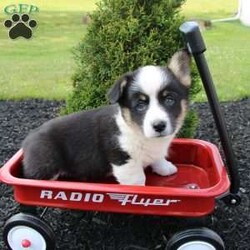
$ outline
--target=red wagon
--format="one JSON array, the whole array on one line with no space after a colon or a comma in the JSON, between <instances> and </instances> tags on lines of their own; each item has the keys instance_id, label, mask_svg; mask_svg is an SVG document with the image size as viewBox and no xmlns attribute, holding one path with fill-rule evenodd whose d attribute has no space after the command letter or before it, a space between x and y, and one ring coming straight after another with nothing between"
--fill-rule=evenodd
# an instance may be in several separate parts
<instances>
[{"instance_id":1,"label":"red wagon","mask_svg":"<svg viewBox=\"0 0 250 250\"><path fill-rule=\"evenodd\" d=\"M125 213L160 215L169 216L199 217L213 213L215 206L216 199L222 198L229 204L238 204L240 200L238 195L239 183L238 173L235 167L233 154L213 86L211 77L203 55L205 47L196 22L187 22L182 25L181 29L190 52L193 54L206 90L219 132L226 157L230 180L216 145L204 141L192 139L174 139L170 149L170 159L178 168L178 173L172 176L166 177L159 176L149 171L146 174L146 186L139 186L119 185L114 180L108 179L100 183L89 183L62 181L32 180L19 178L19 175L23 154L21 149L0 169L0 181L13 186L15 200L24 206L37 206L114 212ZM11 217L6 223L4 229L4 239L9 249L17 250L21 249L38 250L54 249L55 241L51 227L40 218L30 213L20 213ZM186 230L173 236L169 242L166 249L190 250L195 249L204 250L225 249L224 244L219 235L207 228L199 228Z\"/></svg>"}]
</instances>

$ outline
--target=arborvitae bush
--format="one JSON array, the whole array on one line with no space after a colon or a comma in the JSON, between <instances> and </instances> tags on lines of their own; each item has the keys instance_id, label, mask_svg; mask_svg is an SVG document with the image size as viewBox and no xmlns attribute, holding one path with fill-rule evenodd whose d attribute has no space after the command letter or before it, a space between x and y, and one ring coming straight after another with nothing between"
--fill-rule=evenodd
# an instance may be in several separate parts
<instances>
[{"instance_id":1,"label":"arborvitae bush","mask_svg":"<svg viewBox=\"0 0 250 250\"><path fill-rule=\"evenodd\" d=\"M126 72L134 70L141 66L148 65L166 65L170 57L179 49L183 47L181 35L179 31L179 27L183 21L183 17L179 13L180 7L184 0L102 0L98 5L96 10L91 15L91 22L88 27L88 31L75 51L75 56L77 65L77 69L73 77L74 88L73 92L67 101L65 113L69 113L85 109L94 108L108 103L106 96L107 90L120 76ZM180 136L191 137L197 124L197 118L194 113L190 113L187 117L187 122L182 131ZM191 99L196 95L200 88L197 79L196 74L194 74L191 91Z\"/></svg>"}]
</instances>

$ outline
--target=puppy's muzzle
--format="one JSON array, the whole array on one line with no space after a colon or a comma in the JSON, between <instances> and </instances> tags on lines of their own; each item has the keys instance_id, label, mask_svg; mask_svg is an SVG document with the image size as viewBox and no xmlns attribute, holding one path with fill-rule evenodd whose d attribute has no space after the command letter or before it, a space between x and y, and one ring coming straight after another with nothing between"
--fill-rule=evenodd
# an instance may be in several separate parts
<instances>
[{"instance_id":1,"label":"puppy's muzzle","mask_svg":"<svg viewBox=\"0 0 250 250\"><path fill-rule=\"evenodd\" d=\"M155 132L160 133L161 133L165 130L167 125L165 121L163 121L159 120L161 121L156 121L152 124L153 128L155 131Z\"/></svg>"}]
</instances>

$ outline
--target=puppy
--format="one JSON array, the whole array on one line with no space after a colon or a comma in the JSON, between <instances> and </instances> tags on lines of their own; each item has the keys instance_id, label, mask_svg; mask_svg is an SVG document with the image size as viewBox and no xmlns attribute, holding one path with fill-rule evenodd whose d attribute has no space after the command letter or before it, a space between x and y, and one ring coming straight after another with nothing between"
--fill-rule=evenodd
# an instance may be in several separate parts
<instances>
[{"instance_id":1,"label":"puppy","mask_svg":"<svg viewBox=\"0 0 250 250\"><path fill-rule=\"evenodd\" d=\"M118 80L110 90L108 94L111 105L88 111L84 111L53 119L45 123L40 127L29 134L22 144L24 153L23 166L23 174L25 178L38 179L55 179L65 176L90 182L100 180L111 173L120 184L131 185L145 185L145 179L144 168L150 165L155 173L164 176L176 173L177 169L173 164L166 160L168 149L172 140L181 127L187 110L188 102L188 91L191 82L190 73L190 57L185 50L175 53L166 67L154 66L146 66L125 74Z\"/></svg>"}]
</instances>

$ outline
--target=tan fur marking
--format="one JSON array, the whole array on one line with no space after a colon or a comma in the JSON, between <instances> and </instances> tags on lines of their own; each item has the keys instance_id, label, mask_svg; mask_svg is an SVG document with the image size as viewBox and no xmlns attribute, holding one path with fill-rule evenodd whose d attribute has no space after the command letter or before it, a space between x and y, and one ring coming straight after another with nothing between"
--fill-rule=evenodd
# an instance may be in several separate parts
<instances>
[{"instance_id":1,"label":"tan fur marking","mask_svg":"<svg viewBox=\"0 0 250 250\"><path fill-rule=\"evenodd\" d=\"M188 104L186 100L182 100L181 103L181 107L182 111L178 117L177 118L177 122L176 131L178 134L178 132L182 126L186 115L187 113L188 108Z\"/></svg>"},{"instance_id":2,"label":"tan fur marking","mask_svg":"<svg viewBox=\"0 0 250 250\"><path fill-rule=\"evenodd\" d=\"M145 95L141 94L140 93L139 99L145 101L147 100L147 97Z\"/></svg>"},{"instance_id":3,"label":"tan fur marking","mask_svg":"<svg viewBox=\"0 0 250 250\"><path fill-rule=\"evenodd\" d=\"M186 52L182 51L179 51L175 53L170 60L168 67L174 74L179 80L183 85L189 87L191 83L190 70L190 58L188 54Z\"/></svg>"},{"instance_id":4,"label":"tan fur marking","mask_svg":"<svg viewBox=\"0 0 250 250\"><path fill-rule=\"evenodd\" d=\"M127 126L131 128L133 131L137 131L138 133L142 133L142 132L139 126L132 120L130 112L128 108L124 108L121 110L122 116Z\"/></svg>"},{"instance_id":5,"label":"tan fur marking","mask_svg":"<svg viewBox=\"0 0 250 250\"><path fill-rule=\"evenodd\" d=\"M127 80L123 80L121 84L120 85L120 89L123 90L123 89L126 85L127 84Z\"/></svg>"}]
</instances>

